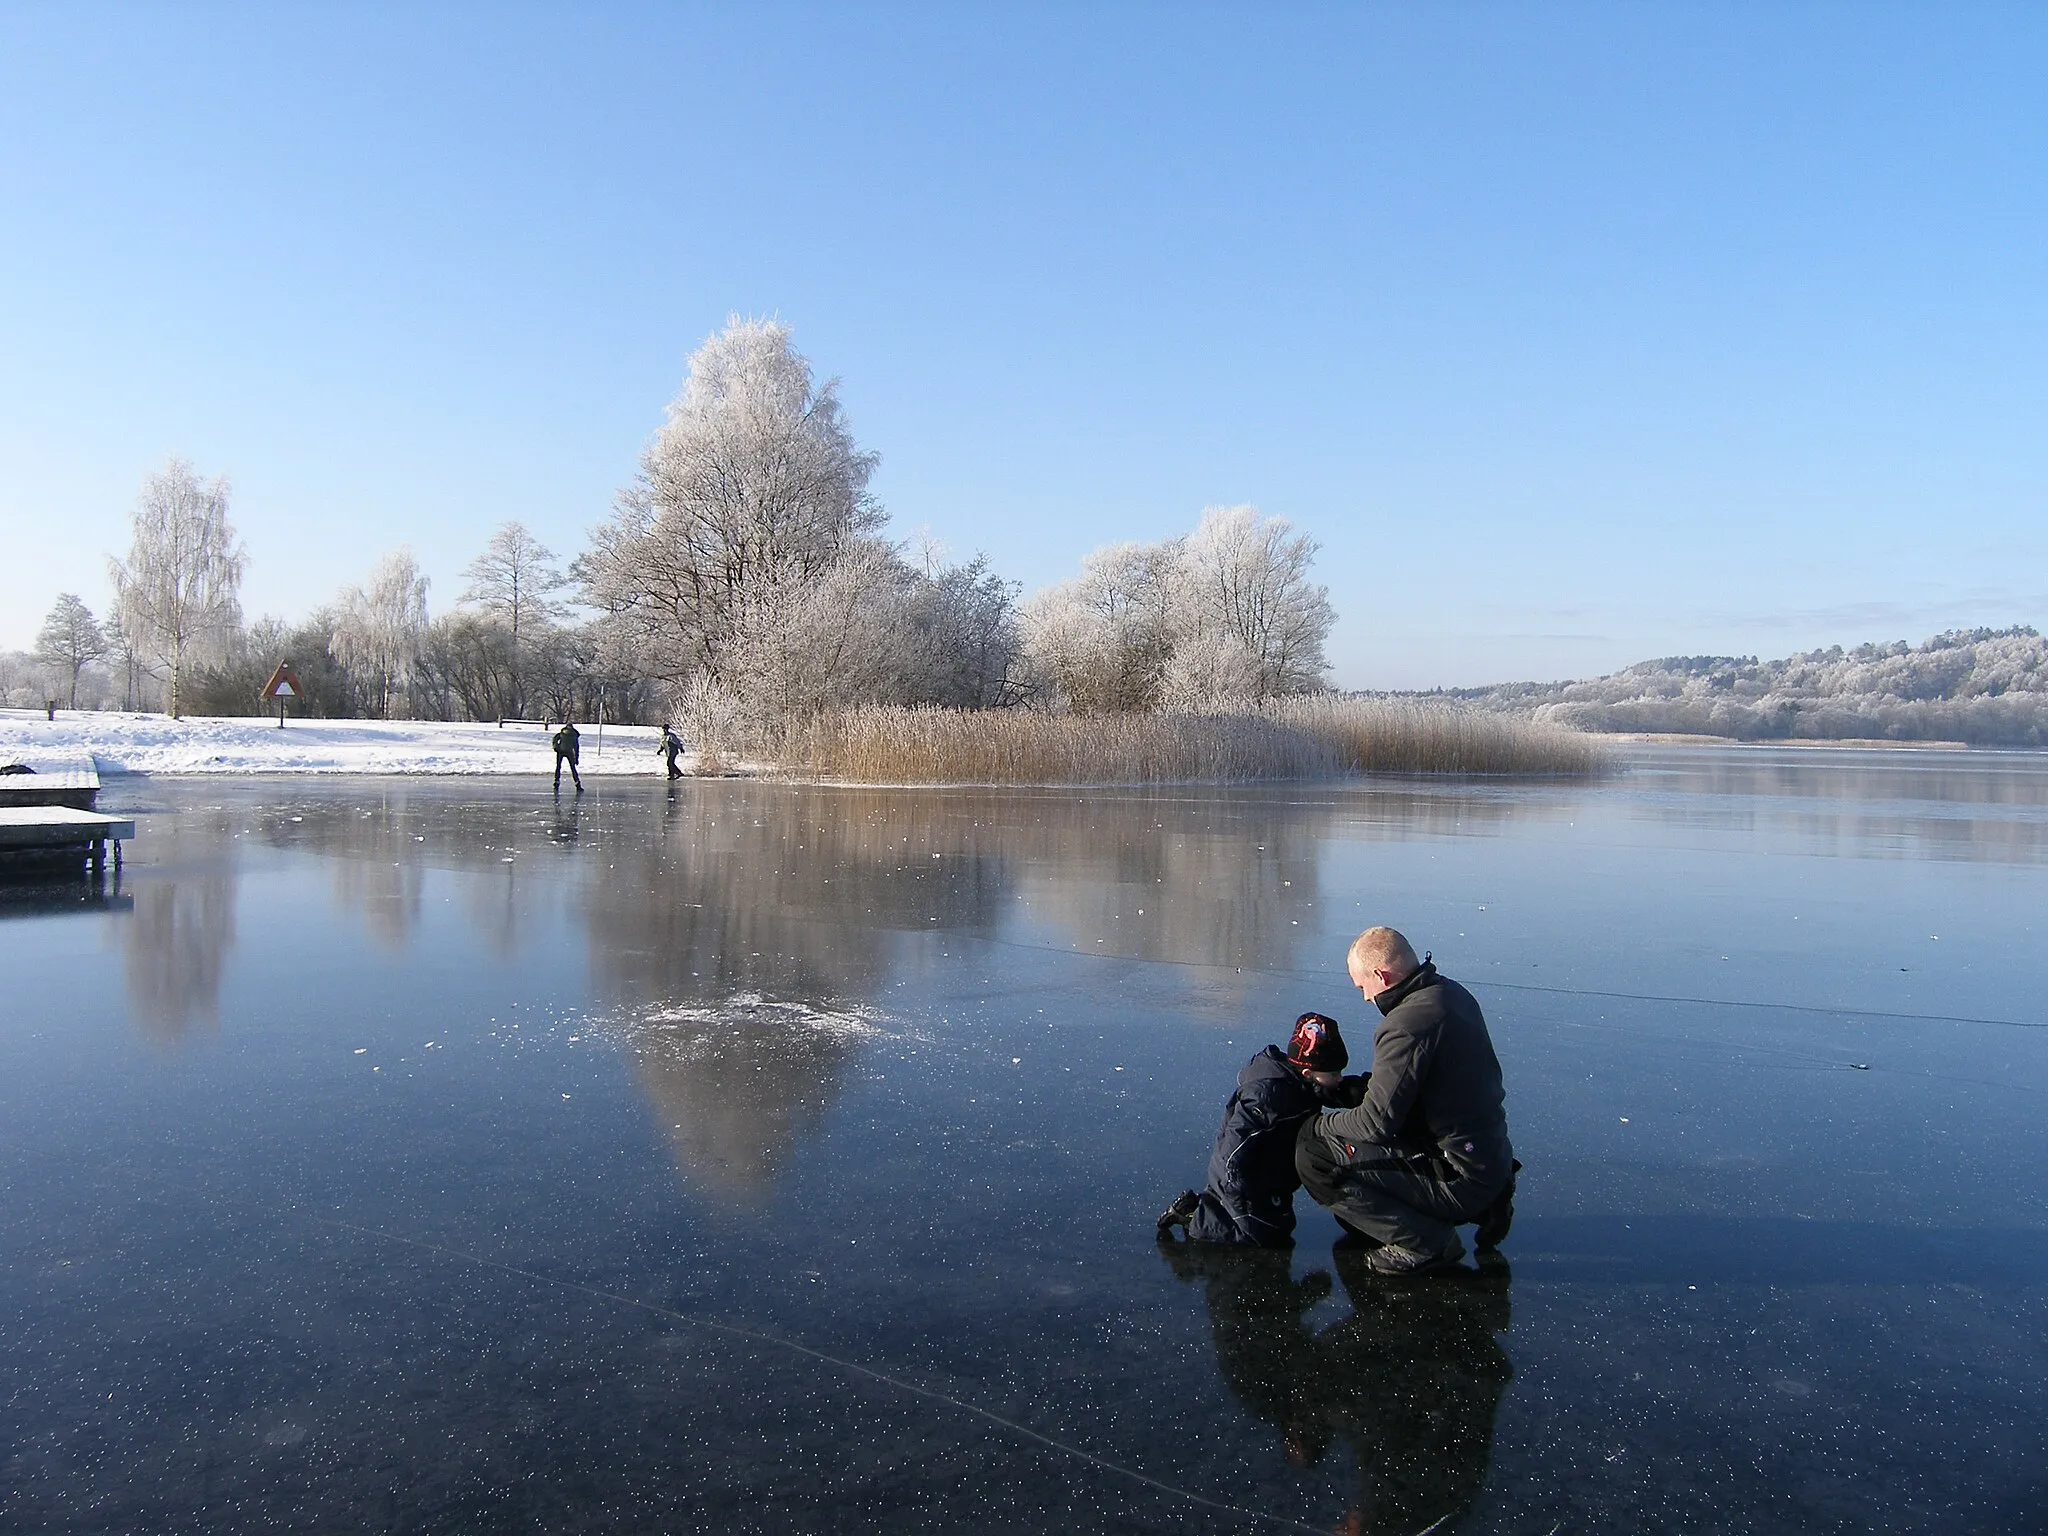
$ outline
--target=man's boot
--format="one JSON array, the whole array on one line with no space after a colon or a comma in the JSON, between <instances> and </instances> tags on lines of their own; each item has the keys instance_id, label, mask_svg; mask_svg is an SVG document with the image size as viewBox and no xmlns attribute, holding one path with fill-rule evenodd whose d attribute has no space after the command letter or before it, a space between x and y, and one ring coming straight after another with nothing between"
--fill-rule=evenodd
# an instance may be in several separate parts
<instances>
[{"instance_id":1,"label":"man's boot","mask_svg":"<svg viewBox=\"0 0 2048 1536\"><path fill-rule=\"evenodd\" d=\"M1377 1248L1365 1257L1365 1266L1372 1274L1385 1277L1404 1277L1430 1275L1458 1267L1464 1255L1463 1244L1453 1235L1449 1248L1437 1253L1425 1253L1389 1244Z\"/></svg>"}]
</instances>

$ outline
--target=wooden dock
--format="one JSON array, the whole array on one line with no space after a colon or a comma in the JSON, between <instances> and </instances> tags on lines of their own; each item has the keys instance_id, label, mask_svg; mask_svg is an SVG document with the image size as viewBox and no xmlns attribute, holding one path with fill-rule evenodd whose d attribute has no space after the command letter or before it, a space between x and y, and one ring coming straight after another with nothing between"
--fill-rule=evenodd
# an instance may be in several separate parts
<instances>
[{"instance_id":1,"label":"wooden dock","mask_svg":"<svg viewBox=\"0 0 2048 1536\"><path fill-rule=\"evenodd\" d=\"M61 806L89 812L95 809L100 783L95 761L88 753L40 754L24 762L31 772L0 774L0 808Z\"/></svg>"},{"instance_id":2,"label":"wooden dock","mask_svg":"<svg viewBox=\"0 0 2048 1536\"><path fill-rule=\"evenodd\" d=\"M135 836L135 821L61 805L11 805L0 805L0 858L11 856L52 859L75 855L97 870L105 867L108 843L112 843L115 868L121 863L120 843Z\"/></svg>"}]
</instances>

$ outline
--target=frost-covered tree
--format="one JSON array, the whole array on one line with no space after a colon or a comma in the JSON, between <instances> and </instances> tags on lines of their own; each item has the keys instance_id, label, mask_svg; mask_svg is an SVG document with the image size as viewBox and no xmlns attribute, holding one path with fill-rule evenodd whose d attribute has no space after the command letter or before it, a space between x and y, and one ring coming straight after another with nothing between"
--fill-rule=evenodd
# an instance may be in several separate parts
<instances>
[{"instance_id":1,"label":"frost-covered tree","mask_svg":"<svg viewBox=\"0 0 2048 1536\"><path fill-rule=\"evenodd\" d=\"M816 617L813 603L800 623L783 610L834 565L855 541L878 530L885 516L866 490L878 459L859 449L841 413L836 380L818 384L786 327L776 322L734 319L691 356L687 381L642 456L639 473L576 567L587 601L640 635L645 669L679 688L701 673L724 685L741 681L733 673ZM866 577L851 572L846 580L857 588Z\"/></svg>"},{"instance_id":2,"label":"frost-covered tree","mask_svg":"<svg viewBox=\"0 0 2048 1536\"><path fill-rule=\"evenodd\" d=\"M1022 610L1025 653L1042 692L1081 712L1148 710L1157 706L1161 673L1173 648L1176 546L1170 543L1149 546L1126 542L1101 548L1085 556L1081 575L1035 596Z\"/></svg>"},{"instance_id":3,"label":"frost-covered tree","mask_svg":"<svg viewBox=\"0 0 2048 1536\"><path fill-rule=\"evenodd\" d=\"M48 700L47 668L29 653L0 651L0 705L11 708L40 708Z\"/></svg>"},{"instance_id":4,"label":"frost-covered tree","mask_svg":"<svg viewBox=\"0 0 2048 1536\"><path fill-rule=\"evenodd\" d=\"M65 593L60 596L39 632L34 654L40 662L68 680L68 708L76 710L79 674L87 665L105 656L108 650L107 638L88 606L75 594Z\"/></svg>"},{"instance_id":5,"label":"frost-covered tree","mask_svg":"<svg viewBox=\"0 0 2048 1536\"><path fill-rule=\"evenodd\" d=\"M464 571L471 581L461 600L475 603L504 621L515 644L552 619L560 609L553 597L566 583L553 561L554 553L539 542L521 522L509 521L495 532L484 550Z\"/></svg>"},{"instance_id":6,"label":"frost-covered tree","mask_svg":"<svg viewBox=\"0 0 2048 1536\"><path fill-rule=\"evenodd\" d=\"M908 596L910 625L920 638L924 670L911 701L972 709L998 707L1017 703L1022 686L1019 663L1023 646L1016 606L1016 586L989 571L986 556L977 556L965 565L947 567L930 557Z\"/></svg>"},{"instance_id":7,"label":"frost-covered tree","mask_svg":"<svg viewBox=\"0 0 2048 1536\"><path fill-rule=\"evenodd\" d=\"M847 548L811 581L788 589L780 601L751 609L727 649L724 683L742 702L746 721L761 726L810 717L829 709L870 702L904 702L918 685L921 657L909 610L909 595L918 577L883 541L868 539Z\"/></svg>"},{"instance_id":8,"label":"frost-covered tree","mask_svg":"<svg viewBox=\"0 0 2048 1536\"><path fill-rule=\"evenodd\" d=\"M129 559L110 561L119 624L139 655L157 660L167 671L168 712L177 717L181 709L180 684L189 664L214 658L226 648L240 627L239 586L247 560L227 519L229 488L224 477L203 484L190 464L173 457L162 471L147 477L134 516Z\"/></svg>"},{"instance_id":9,"label":"frost-covered tree","mask_svg":"<svg viewBox=\"0 0 2048 1536\"><path fill-rule=\"evenodd\" d=\"M405 689L420 655L429 624L427 605L428 578L420 572L410 547L403 547L379 560L366 587L351 587L342 594L340 616L331 643L331 654L348 671L373 713L388 720L394 696ZM516 592L522 583L532 584L532 572L516 570L516 552L507 550L497 571ZM492 556L488 553L471 567L472 574ZM526 533L516 523L505 529Z\"/></svg>"},{"instance_id":10,"label":"frost-covered tree","mask_svg":"<svg viewBox=\"0 0 2048 1536\"><path fill-rule=\"evenodd\" d=\"M1087 555L1080 576L1035 596L1023 611L1027 669L1045 698L1080 711L1232 709L1319 687L1326 668L1323 646L1334 617L1326 589L1309 579L1317 545L1285 521L1244 506L1207 510L1194 534L1152 545L1118 544Z\"/></svg>"},{"instance_id":11,"label":"frost-covered tree","mask_svg":"<svg viewBox=\"0 0 2048 1536\"><path fill-rule=\"evenodd\" d=\"M1177 644L1203 656L1205 666L1215 674L1215 658L1223 660L1236 698L1253 702L1319 688L1327 668L1323 647L1335 617L1325 588L1309 579L1318 545L1283 518L1263 516L1252 506L1244 505L1206 510L1196 531L1181 544L1178 557Z\"/></svg>"},{"instance_id":12,"label":"frost-covered tree","mask_svg":"<svg viewBox=\"0 0 2048 1536\"><path fill-rule=\"evenodd\" d=\"M517 672L508 625L496 615L472 609L458 609L431 622L422 650L421 669L424 686L437 702L436 713L485 721L519 713Z\"/></svg>"},{"instance_id":13,"label":"frost-covered tree","mask_svg":"<svg viewBox=\"0 0 2048 1536\"><path fill-rule=\"evenodd\" d=\"M476 603L504 629L507 642L507 688L500 713L522 714L527 703L526 657L562 610L554 595L567 583L553 563L555 556L518 521L504 524L492 537L484 552L465 570L471 581L462 600Z\"/></svg>"},{"instance_id":14,"label":"frost-covered tree","mask_svg":"<svg viewBox=\"0 0 2048 1536\"><path fill-rule=\"evenodd\" d=\"M1236 637L1218 628L1184 637L1174 644L1159 672L1156 700L1158 708L1172 713L1193 714L1232 710L1264 696L1259 658Z\"/></svg>"},{"instance_id":15,"label":"frost-covered tree","mask_svg":"<svg viewBox=\"0 0 2048 1536\"><path fill-rule=\"evenodd\" d=\"M133 637L120 621L120 608L117 594L115 610L101 627L109 646L109 664L121 679L121 709L130 710L137 708L144 678L151 675L151 665L138 649Z\"/></svg>"}]
</instances>

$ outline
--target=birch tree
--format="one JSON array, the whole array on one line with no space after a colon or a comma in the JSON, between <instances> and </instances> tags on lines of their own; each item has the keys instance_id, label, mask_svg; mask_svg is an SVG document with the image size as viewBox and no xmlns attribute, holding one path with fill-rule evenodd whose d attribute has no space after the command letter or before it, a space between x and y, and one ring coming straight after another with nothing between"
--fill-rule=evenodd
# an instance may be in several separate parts
<instances>
[{"instance_id":1,"label":"birch tree","mask_svg":"<svg viewBox=\"0 0 2048 1536\"><path fill-rule=\"evenodd\" d=\"M229 488L224 477L203 484L189 462L173 457L162 470L146 478L134 516L131 549L127 560L110 561L119 624L139 655L153 658L167 670L168 711L174 718L181 713L180 684L189 665L218 653L240 626L239 587L247 560L227 519Z\"/></svg>"},{"instance_id":2,"label":"birch tree","mask_svg":"<svg viewBox=\"0 0 2048 1536\"><path fill-rule=\"evenodd\" d=\"M554 596L565 584L565 579L553 564L554 553L542 544L517 520L506 523L494 534L484 550L465 570L471 581L462 600L476 603L505 628L508 646L509 692L505 702L513 714L523 713L526 705L526 655L539 633L547 628L561 609Z\"/></svg>"},{"instance_id":3,"label":"birch tree","mask_svg":"<svg viewBox=\"0 0 2048 1536\"><path fill-rule=\"evenodd\" d=\"M40 630L35 650L36 659L68 679L68 708L76 710L79 674L85 666L105 656L108 650L107 638L88 606L75 594L62 593Z\"/></svg>"},{"instance_id":4,"label":"birch tree","mask_svg":"<svg viewBox=\"0 0 2048 1536\"><path fill-rule=\"evenodd\" d=\"M101 627L110 647L109 659L112 669L119 673L122 683L122 710L132 711L137 708L137 700L143 678L151 673L149 664L137 649L133 638L120 622L118 594L114 611Z\"/></svg>"},{"instance_id":5,"label":"birch tree","mask_svg":"<svg viewBox=\"0 0 2048 1536\"><path fill-rule=\"evenodd\" d=\"M1232 678L1230 686L1251 702L1318 688L1327 669L1323 647L1335 617L1325 588L1309 579L1318 544L1281 517L1263 515L1249 505L1207 509L1194 533L1179 546L1177 562L1178 645L1218 676Z\"/></svg>"},{"instance_id":6,"label":"birch tree","mask_svg":"<svg viewBox=\"0 0 2048 1536\"><path fill-rule=\"evenodd\" d=\"M553 562L556 556L516 520L508 522L495 532L484 550L464 571L471 581L461 600L474 602L504 620L515 644L551 619L559 609L553 597L566 583Z\"/></svg>"},{"instance_id":7,"label":"birch tree","mask_svg":"<svg viewBox=\"0 0 2048 1536\"><path fill-rule=\"evenodd\" d=\"M373 712L388 720L394 696L406 688L421 654L429 624L427 605L428 578L421 573L410 547L402 547L379 560L366 587L351 587L341 596L341 615L329 647L331 655L350 673Z\"/></svg>"}]
</instances>

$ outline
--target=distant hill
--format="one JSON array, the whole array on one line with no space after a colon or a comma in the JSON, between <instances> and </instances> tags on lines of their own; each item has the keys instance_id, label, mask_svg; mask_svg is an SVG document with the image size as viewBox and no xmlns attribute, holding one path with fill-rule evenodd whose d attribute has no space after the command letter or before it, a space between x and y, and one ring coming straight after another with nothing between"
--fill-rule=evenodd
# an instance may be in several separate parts
<instances>
[{"instance_id":1,"label":"distant hill","mask_svg":"<svg viewBox=\"0 0 2048 1536\"><path fill-rule=\"evenodd\" d=\"M2031 627L1950 631L1913 646L1904 642L1828 648L1761 663L1754 657L1673 657L1647 661L1591 681L1544 684L1525 683L1446 692L1480 705L1592 732L1698 733L1748 740L1813 739L1947 740L1987 746L2048 746L2048 640Z\"/></svg>"}]
</instances>

